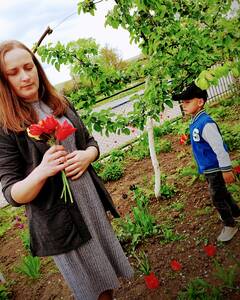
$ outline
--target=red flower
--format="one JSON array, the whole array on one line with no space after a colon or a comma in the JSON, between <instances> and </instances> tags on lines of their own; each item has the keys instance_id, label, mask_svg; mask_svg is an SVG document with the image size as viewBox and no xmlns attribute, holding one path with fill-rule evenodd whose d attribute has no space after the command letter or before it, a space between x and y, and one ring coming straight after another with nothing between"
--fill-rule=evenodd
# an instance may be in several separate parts
<instances>
[{"instance_id":1,"label":"red flower","mask_svg":"<svg viewBox=\"0 0 240 300\"><path fill-rule=\"evenodd\" d=\"M24 228L24 224L22 223L16 223L15 226L20 229L23 229Z\"/></svg>"},{"instance_id":2,"label":"red flower","mask_svg":"<svg viewBox=\"0 0 240 300\"><path fill-rule=\"evenodd\" d=\"M28 131L31 136L39 136L44 133L43 127L41 125L37 124L32 124L31 126L30 124L29 130L30 131Z\"/></svg>"},{"instance_id":3,"label":"red flower","mask_svg":"<svg viewBox=\"0 0 240 300\"><path fill-rule=\"evenodd\" d=\"M172 260L171 262L171 266L172 270L177 271L181 270L182 268L181 262L180 264L177 260Z\"/></svg>"},{"instance_id":4,"label":"red flower","mask_svg":"<svg viewBox=\"0 0 240 300\"><path fill-rule=\"evenodd\" d=\"M76 128L75 128L65 120L64 122L57 127L55 132L55 136L57 140L62 141L68 137L70 135L76 131Z\"/></svg>"},{"instance_id":5,"label":"red flower","mask_svg":"<svg viewBox=\"0 0 240 300\"><path fill-rule=\"evenodd\" d=\"M233 168L234 172L238 175L240 174L240 165L238 166L237 166Z\"/></svg>"},{"instance_id":6,"label":"red flower","mask_svg":"<svg viewBox=\"0 0 240 300\"><path fill-rule=\"evenodd\" d=\"M212 245L208 245L204 246L204 252L210 257L215 256L217 250L216 246Z\"/></svg>"},{"instance_id":7,"label":"red flower","mask_svg":"<svg viewBox=\"0 0 240 300\"><path fill-rule=\"evenodd\" d=\"M186 144L186 143L188 139L188 135L186 134L182 134L184 135L181 135L180 139L180 143L181 145Z\"/></svg>"},{"instance_id":8,"label":"red flower","mask_svg":"<svg viewBox=\"0 0 240 300\"><path fill-rule=\"evenodd\" d=\"M60 125L58 121L51 115L52 116L47 116L46 119L41 120L38 124L43 128L43 132L47 134L50 134L56 130Z\"/></svg>"},{"instance_id":9,"label":"red flower","mask_svg":"<svg viewBox=\"0 0 240 300\"><path fill-rule=\"evenodd\" d=\"M148 275L144 275L144 278L147 288L152 289L158 288L160 284L158 279L154 273L152 272Z\"/></svg>"},{"instance_id":10,"label":"red flower","mask_svg":"<svg viewBox=\"0 0 240 300\"><path fill-rule=\"evenodd\" d=\"M70 135L78 129L75 128L65 120L62 125L51 115L42 120L37 123L39 124L33 124L28 127L30 128L27 128L27 132L30 137L38 140L42 140L46 142L49 146L51 146L58 143L58 141L62 141L68 137ZM67 194L70 198L71 203L73 203L73 199L71 191L68 182L65 172L63 170L61 171L63 183L63 188L62 192L61 197L65 199L65 203L67 200Z\"/></svg>"}]
</instances>

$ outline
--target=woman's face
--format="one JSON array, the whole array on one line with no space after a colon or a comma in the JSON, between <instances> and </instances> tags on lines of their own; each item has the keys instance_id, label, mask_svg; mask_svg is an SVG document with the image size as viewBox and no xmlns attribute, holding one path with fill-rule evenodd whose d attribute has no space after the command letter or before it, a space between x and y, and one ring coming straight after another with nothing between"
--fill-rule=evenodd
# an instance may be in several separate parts
<instances>
[{"instance_id":1,"label":"woman's face","mask_svg":"<svg viewBox=\"0 0 240 300\"><path fill-rule=\"evenodd\" d=\"M6 52L4 57L5 69L5 73L8 81L12 89L18 97L22 98L25 102L30 102L38 100L39 81L38 72L36 67L29 52L24 49L20 48L16 48Z\"/></svg>"}]
</instances>

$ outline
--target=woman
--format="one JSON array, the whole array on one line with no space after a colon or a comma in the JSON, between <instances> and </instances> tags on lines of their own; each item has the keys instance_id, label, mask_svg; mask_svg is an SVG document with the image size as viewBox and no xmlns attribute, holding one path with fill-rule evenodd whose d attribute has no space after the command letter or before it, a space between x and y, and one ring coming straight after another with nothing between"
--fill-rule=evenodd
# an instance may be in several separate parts
<instances>
[{"instance_id":1,"label":"woman","mask_svg":"<svg viewBox=\"0 0 240 300\"><path fill-rule=\"evenodd\" d=\"M24 45L17 41L7 41L0 44L0 177L4 195L7 201L14 206L25 205L29 223L31 250L33 255L42 256L53 256L54 261L72 290L76 299L88 300L97 299L112 299L113 289L119 286L118 276L131 277L133 272L123 251L114 234L105 212L110 211L114 217L118 217L110 196L90 164L99 157L99 151L96 141L89 134L73 107L61 96L57 92L49 82L40 64L32 52ZM66 119L78 130L59 145L50 147L44 142L31 139L27 133L26 128L49 115L54 115L61 123ZM61 173L63 169L69 181L74 201L65 203L61 198L62 184Z\"/></svg>"}]
</instances>

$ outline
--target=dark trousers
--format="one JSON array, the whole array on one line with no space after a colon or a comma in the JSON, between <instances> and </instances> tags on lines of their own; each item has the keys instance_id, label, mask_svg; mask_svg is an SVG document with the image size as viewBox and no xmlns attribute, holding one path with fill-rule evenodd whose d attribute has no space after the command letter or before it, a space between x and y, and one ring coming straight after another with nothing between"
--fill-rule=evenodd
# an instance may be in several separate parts
<instances>
[{"instance_id":1,"label":"dark trousers","mask_svg":"<svg viewBox=\"0 0 240 300\"><path fill-rule=\"evenodd\" d=\"M213 203L221 217L225 226L231 226L231 227L235 226L235 223L234 218L239 217L240 215L240 209L232 197L230 193L227 189L222 175L222 172L218 171L220 172L209 173L211 174L205 174L208 184L210 195L212 199Z\"/></svg>"}]
</instances>

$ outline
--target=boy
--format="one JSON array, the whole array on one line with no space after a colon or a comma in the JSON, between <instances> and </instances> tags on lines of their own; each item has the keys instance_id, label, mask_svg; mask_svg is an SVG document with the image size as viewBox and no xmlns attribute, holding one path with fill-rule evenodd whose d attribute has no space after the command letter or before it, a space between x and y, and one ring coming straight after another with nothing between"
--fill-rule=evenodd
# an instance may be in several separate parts
<instances>
[{"instance_id":1,"label":"boy","mask_svg":"<svg viewBox=\"0 0 240 300\"><path fill-rule=\"evenodd\" d=\"M231 195L228 191L225 184L235 182L235 177L232 170L230 158L226 146L223 142L218 126L208 114L204 110L204 105L207 100L207 91L202 90L193 83L184 91L180 94L173 96L173 100L181 102L184 113L193 117L190 126L190 136L193 154L197 164L199 173L203 173L207 180L211 197L214 205L220 215L224 225L223 229L217 239L219 241L225 242L231 240L238 230L235 223L235 219L240 217L240 209L233 199Z\"/></svg>"}]
</instances>

